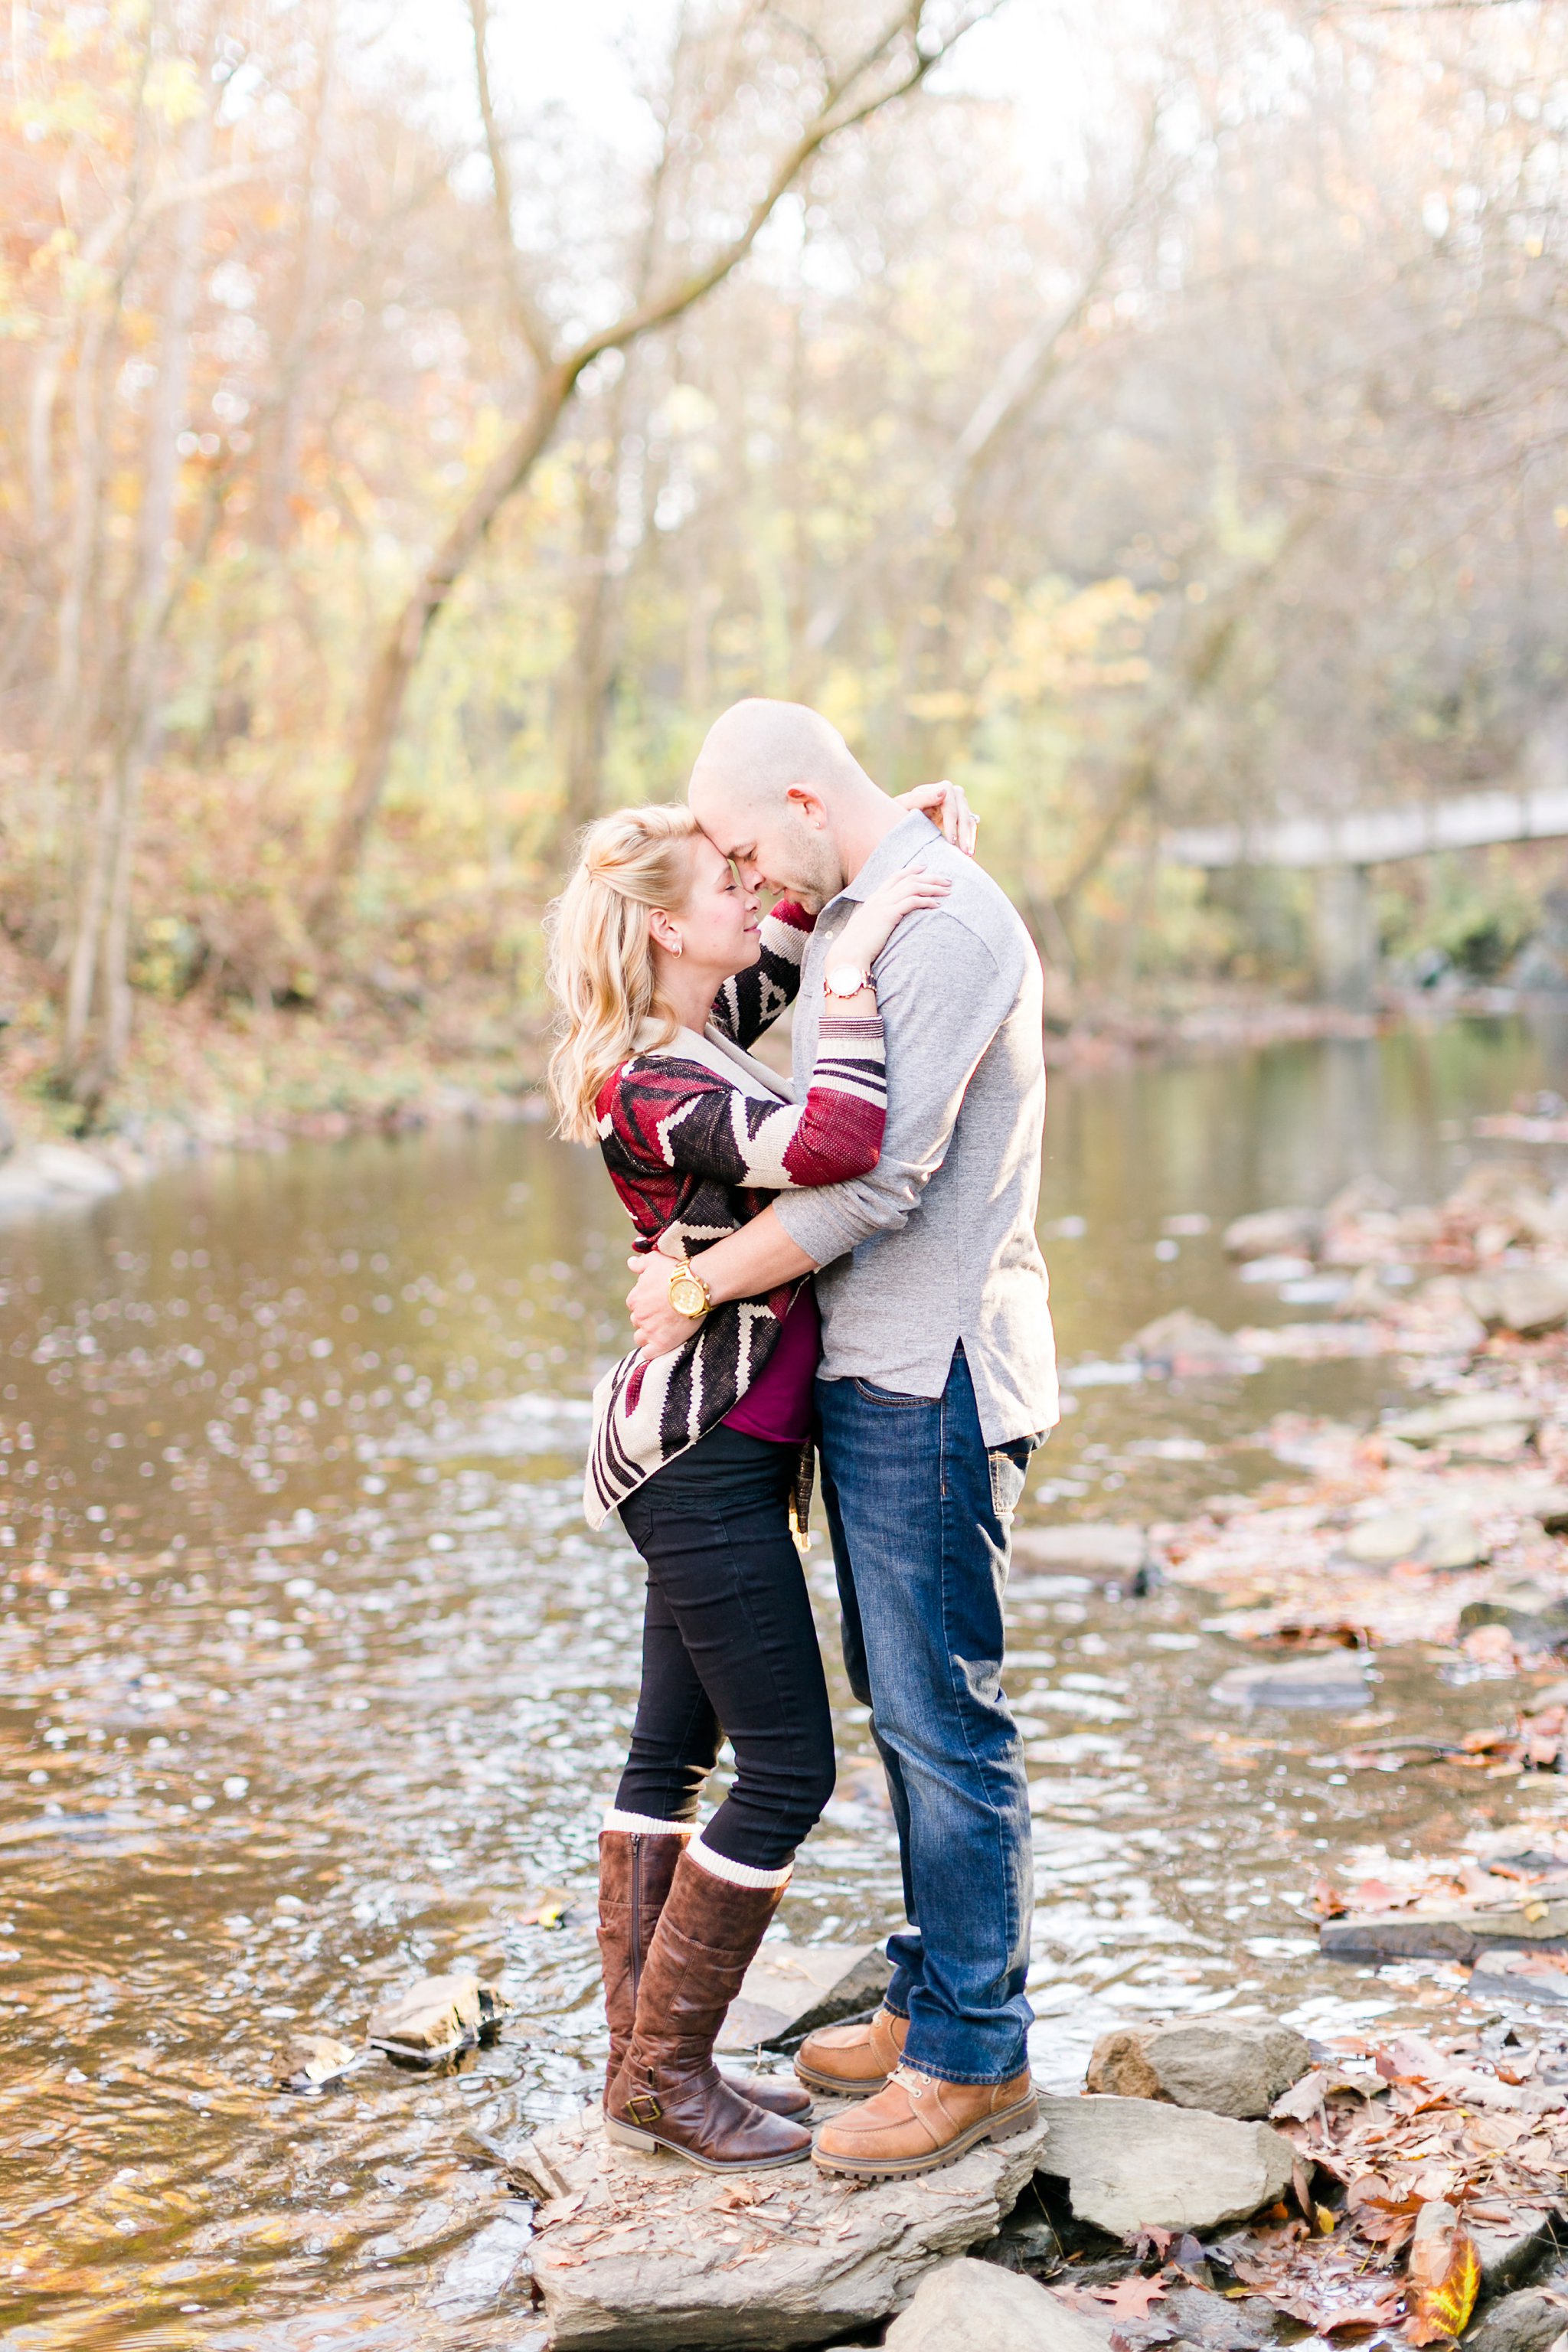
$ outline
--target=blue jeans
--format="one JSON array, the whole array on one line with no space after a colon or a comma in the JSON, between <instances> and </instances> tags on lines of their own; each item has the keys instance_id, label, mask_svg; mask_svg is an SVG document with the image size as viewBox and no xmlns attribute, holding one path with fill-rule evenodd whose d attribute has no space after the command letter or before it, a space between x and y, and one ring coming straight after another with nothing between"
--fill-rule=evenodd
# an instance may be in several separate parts
<instances>
[{"instance_id":1,"label":"blue jeans","mask_svg":"<svg viewBox=\"0 0 1568 2352\"><path fill-rule=\"evenodd\" d=\"M939 1400L907 1397L855 1379L816 1381L824 1489L841 1597L845 1664L856 1697L872 1707L874 1737L885 1768L900 1840L906 1913L915 1930L890 1937L888 2006L909 2019L906 2063L951 2082L997 2083L1024 2071L1032 2011L1025 1995L1033 1882L1028 1798L1021 1741L1002 1692L1003 1604L1011 1520L1036 1438L987 1451L962 1345Z\"/></svg>"}]
</instances>

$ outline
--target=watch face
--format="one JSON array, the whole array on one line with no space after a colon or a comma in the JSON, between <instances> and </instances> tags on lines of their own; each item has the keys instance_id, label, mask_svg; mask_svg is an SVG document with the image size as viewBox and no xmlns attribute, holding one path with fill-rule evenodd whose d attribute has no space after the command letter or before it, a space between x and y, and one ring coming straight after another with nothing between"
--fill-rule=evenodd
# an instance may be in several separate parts
<instances>
[{"instance_id":1,"label":"watch face","mask_svg":"<svg viewBox=\"0 0 1568 2352\"><path fill-rule=\"evenodd\" d=\"M678 1311L695 1318L706 1313L708 1301L702 1286L693 1276L678 1276L670 1285L669 1294L672 1304Z\"/></svg>"},{"instance_id":2,"label":"watch face","mask_svg":"<svg viewBox=\"0 0 1568 2352\"><path fill-rule=\"evenodd\" d=\"M847 963L834 968L826 973L826 985L831 992L838 996L847 997L858 993L865 984L865 976L859 967Z\"/></svg>"}]
</instances>

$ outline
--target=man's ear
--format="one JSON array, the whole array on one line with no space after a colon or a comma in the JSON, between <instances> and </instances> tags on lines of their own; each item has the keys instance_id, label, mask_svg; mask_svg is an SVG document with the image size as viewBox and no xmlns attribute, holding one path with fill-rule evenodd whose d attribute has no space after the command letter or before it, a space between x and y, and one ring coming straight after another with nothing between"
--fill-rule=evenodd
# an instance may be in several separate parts
<instances>
[{"instance_id":1,"label":"man's ear","mask_svg":"<svg viewBox=\"0 0 1568 2352\"><path fill-rule=\"evenodd\" d=\"M786 789L785 799L794 804L812 830L826 831L828 826L828 815L825 805L818 794L808 784L795 784Z\"/></svg>"}]
</instances>

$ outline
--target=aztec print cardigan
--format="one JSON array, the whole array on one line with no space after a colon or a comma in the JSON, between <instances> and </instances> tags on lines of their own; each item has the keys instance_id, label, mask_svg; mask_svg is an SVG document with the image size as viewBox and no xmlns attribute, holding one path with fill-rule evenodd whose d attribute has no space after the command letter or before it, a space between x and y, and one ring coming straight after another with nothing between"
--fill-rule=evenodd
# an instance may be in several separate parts
<instances>
[{"instance_id":1,"label":"aztec print cardigan","mask_svg":"<svg viewBox=\"0 0 1568 2352\"><path fill-rule=\"evenodd\" d=\"M782 1189L827 1184L868 1172L879 1155L887 1110L883 1026L880 1017L825 1017L810 1087L800 1105L783 1095L781 1082L744 1051L795 998L812 916L787 900L763 919L758 964L724 983L703 1040L687 1031L667 1045L634 1054L605 1083L597 1102L599 1139L606 1168L633 1220L643 1253L663 1241L667 1254L700 1249L748 1222ZM759 1375L800 1286L793 1283L764 1297L724 1302L712 1309L679 1349L646 1362L636 1349L618 1362L595 1390L593 1438L584 1484L584 1516L597 1528L630 1493L723 1422ZM809 1447L798 1499L809 1497Z\"/></svg>"}]
</instances>

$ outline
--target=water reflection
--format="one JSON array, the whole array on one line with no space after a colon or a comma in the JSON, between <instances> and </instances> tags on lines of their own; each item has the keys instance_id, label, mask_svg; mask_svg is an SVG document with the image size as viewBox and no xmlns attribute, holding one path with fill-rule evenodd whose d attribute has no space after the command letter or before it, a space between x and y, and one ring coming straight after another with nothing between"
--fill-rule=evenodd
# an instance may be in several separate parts
<instances>
[{"instance_id":1,"label":"water reflection","mask_svg":"<svg viewBox=\"0 0 1568 2352\"><path fill-rule=\"evenodd\" d=\"M596 1958L587 1910L598 1809L618 1769L636 1680L641 1578L623 1540L584 1529L577 1504L584 1397L622 1330L624 1225L593 1163L526 1127L316 1149L194 1167L66 1220L0 1236L5 1312L0 1440L9 1493L0 1630L0 2032L5 2049L0 2302L9 2346L517 2347L527 2221L486 2145L498 2111L546 2116L584 2094L597 2048ZM1330 1727L1287 1717L1246 1729L1206 1710L1205 1688L1235 1654L1200 1630L1201 1596L1131 1600L1079 1579L1030 1577L1015 1598L1013 1686L1027 1736L1038 1834L1037 2058L1066 2081L1093 2029L1129 2008L1249 1998L1363 2007L1431 1992L1326 1969L1301 1918L1314 1861L1352 1838L1458 1837L1483 1801L1463 1776L1390 1777L1349 1821ZM1216 1227L1240 1209L1323 1195L1364 1166L1427 1198L1458 1171L1472 1114L1559 1077L1559 1056L1518 1027L1472 1024L1431 1038L1310 1047L1054 1087L1042 1223L1082 1231L1047 1243L1064 1356L1106 1355L1152 1314L1187 1304L1227 1325L1287 1314L1224 1265ZM1370 1412L1397 1391L1388 1365L1275 1366L1255 1381L1085 1389L1037 1474L1030 1515L1175 1516L1206 1494L1279 1473L1257 1434L1279 1408ZM357 2038L376 1997L419 1973L468 1962L500 1976L515 2014L498 2042L433 2079L373 2058L336 2095L300 2101L272 2087L279 2058L307 2031ZM783 1914L794 1937L868 1935L895 1915L897 1869L863 1716L837 1688L843 1782ZM1423 1655L1401 1654L1376 1702L1422 1724L1465 1704ZM1213 1220L1156 1255L1168 1218ZM819 1551L811 1570L827 1633L832 1578Z\"/></svg>"}]
</instances>

